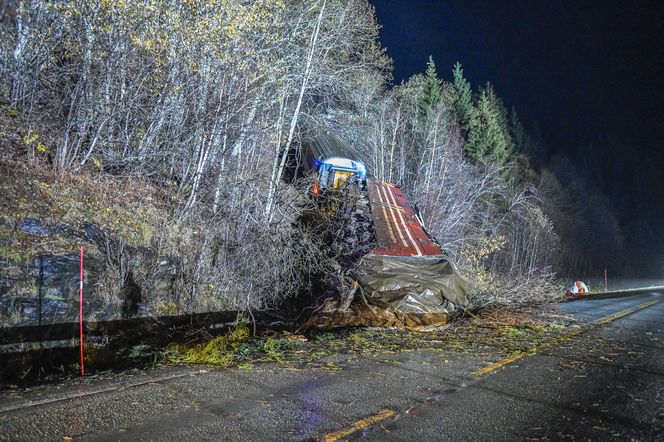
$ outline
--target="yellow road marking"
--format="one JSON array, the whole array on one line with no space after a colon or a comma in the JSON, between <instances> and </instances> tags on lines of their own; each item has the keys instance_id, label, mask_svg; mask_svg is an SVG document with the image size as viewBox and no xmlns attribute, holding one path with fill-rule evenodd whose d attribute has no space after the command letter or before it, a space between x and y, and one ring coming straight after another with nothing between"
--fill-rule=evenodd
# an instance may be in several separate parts
<instances>
[{"instance_id":1,"label":"yellow road marking","mask_svg":"<svg viewBox=\"0 0 664 442\"><path fill-rule=\"evenodd\" d=\"M527 352L522 352L497 362L489 365L483 368L472 373L473 375L480 376L493 371L499 368L509 364L515 361L520 359L529 354L531 354L531 350Z\"/></svg>"},{"instance_id":2,"label":"yellow road marking","mask_svg":"<svg viewBox=\"0 0 664 442\"><path fill-rule=\"evenodd\" d=\"M384 410L374 415L363 419L356 422L351 426L341 430L326 435L320 440L324 442L334 442L355 432L366 428L376 423L389 417L395 416L396 413L392 410Z\"/></svg>"},{"instance_id":3,"label":"yellow road marking","mask_svg":"<svg viewBox=\"0 0 664 442\"><path fill-rule=\"evenodd\" d=\"M655 301L650 301L639 305L633 308L622 311L610 316L601 319L595 322L599 325L603 325L628 315L642 309L653 305L659 302L659 300L653 300Z\"/></svg>"},{"instance_id":4,"label":"yellow road marking","mask_svg":"<svg viewBox=\"0 0 664 442\"><path fill-rule=\"evenodd\" d=\"M496 370L529 355L535 354L539 348L545 348L561 342L579 334L580 334L588 329L577 329L565 333L546 342L541 345L519 353L487 366L472 373L474 375L481 376ZM360 420L348 427L326 435L320 440L323 442L335 442L358 431L366 428L385 419L397 415L393 410L384 410L374 415ZM661 301L657 300L653 300L608 316L595 321L593 325L604 325L638 311L656 304Z\"/></svg>"},{"instance_id":5,"label":"yellow road marking","mask_svg":"<svg viewBox=\"0 0 664 442\"><path fill-rule=\"evenodd\" d=\"M579 334L585 330L582 329L578 329L563 334L545 343L538 347L536 346L528 350L521 352L497 362L489 365L472 373L474 376L481 376L494 371L500 368L531 354L535 354L539 348L551 346ZM594 325L604 325L638 311L658 303L660 300L653 300L608 316L600 319L594 322Z\"/></svg>"}]
</instances>

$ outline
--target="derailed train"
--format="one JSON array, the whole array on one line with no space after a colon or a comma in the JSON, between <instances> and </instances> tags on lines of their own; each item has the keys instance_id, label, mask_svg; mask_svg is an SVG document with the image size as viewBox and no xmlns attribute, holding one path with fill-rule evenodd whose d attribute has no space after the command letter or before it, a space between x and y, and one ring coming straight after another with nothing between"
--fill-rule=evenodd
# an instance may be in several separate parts
<instances>
[{"instance_id":1,"label":"derailed train","mask_svg":"<svg viewBox=\"0 0 664 442\"><path fill-rule=\"evenodd\" d=\"M377 246L362 258L359 264L353 271L354 287L335 304L328 305L315 325L326 327L334 325L407 326L413 327L426 326L447 322L451 313L468 305L468 289L451 260L427 232L397 185L369 178L364 163L353 158L353 151L345 140L329 129L321 129L304 146L305 157L316 180L313 191L335 191L347 186L354 186L361 190L368 200Z\"/></svg>"}]
</instances>

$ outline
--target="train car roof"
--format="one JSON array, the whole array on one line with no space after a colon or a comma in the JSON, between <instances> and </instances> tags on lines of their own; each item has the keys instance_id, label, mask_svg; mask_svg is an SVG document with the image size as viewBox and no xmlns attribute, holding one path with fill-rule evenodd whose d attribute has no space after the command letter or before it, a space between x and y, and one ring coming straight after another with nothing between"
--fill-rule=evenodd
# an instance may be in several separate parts
<instances>
[{"instance_id":1,"label":"train car roof","mask_svg":"<svg viewBox=\"0 0 664 442\"><path fill-rule=\"evenodd\" d=\"M379 246L371 252L376 255L389 256L434 256L443 255L443 251L429 236L421 226L414 213L400 189L393 184L375 180L370 180L368 187L372 214L376 231L376 237Z\"/></svg>"},{"instance_id":2,"label":"train car roof","mask_svg":"<svg viewBox=\"0 0 664 442\"><path fill-rule=\"evenodd\" d=\"M303 144L305 148L309 149L314 158L319 159L334 157L357 158L357 153L348 141L333 130L323 125L318 125L310 130L310 135Z\"/></svg>"}]
</instances>

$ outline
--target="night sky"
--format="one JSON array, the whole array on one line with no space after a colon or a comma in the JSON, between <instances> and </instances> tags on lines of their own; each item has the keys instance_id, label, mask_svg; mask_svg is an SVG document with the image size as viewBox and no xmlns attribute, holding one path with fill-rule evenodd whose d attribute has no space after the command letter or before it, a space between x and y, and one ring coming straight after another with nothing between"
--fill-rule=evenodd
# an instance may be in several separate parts
<instances>
[{"instance_id":1,"label":"night sky","mask_svg":"<svg viewBox=\"0 0 664 442\"><path fill-rule=\"evenodd\" d=\"M664 81L664 7L661 1L477 1L372 0L381 29L381 41L394 61L394 83L398 84L415 73L423 72L429 55L433 55L440 77L450 81L453 63L460 61L473 89L489 80L508 108L514 106L530 133L539 132L546 147L544 162L554 154L563 153L577 163L592 176L616 208L626 231L627 254L639 256L650 264L649 273L664 272L664 150L661 145L664 140ZM642 218L638 227L630 217L637 213ZM641 163L649 170L638 178Z\"/></svg>"}]
</instances>

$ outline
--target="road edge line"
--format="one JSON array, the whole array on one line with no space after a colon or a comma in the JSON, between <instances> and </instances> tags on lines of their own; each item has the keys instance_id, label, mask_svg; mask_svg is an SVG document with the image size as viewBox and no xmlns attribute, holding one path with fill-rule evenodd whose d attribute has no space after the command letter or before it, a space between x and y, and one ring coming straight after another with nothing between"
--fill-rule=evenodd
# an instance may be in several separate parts
<instances>
[{"instance_id":1,"label":"road edge line","mask_svg":"<svg viewBox=\"0 0 664 442\"><path fill-rule=\"evenodd\" d=\"M180 373L122 385L110 386L88 391L81 391L74 393L69 393L62 396L33 401L26 403L18 404L4 407L0 407L0 414L2 414L29 408L76 399L107 393L115 391L119 391L130 388L182 378L190 376L194 376L207 372L198 370L194 372Z\"/></svg>"}]
</instances>

